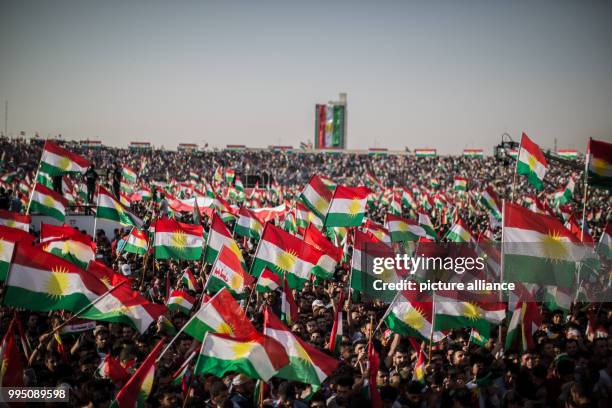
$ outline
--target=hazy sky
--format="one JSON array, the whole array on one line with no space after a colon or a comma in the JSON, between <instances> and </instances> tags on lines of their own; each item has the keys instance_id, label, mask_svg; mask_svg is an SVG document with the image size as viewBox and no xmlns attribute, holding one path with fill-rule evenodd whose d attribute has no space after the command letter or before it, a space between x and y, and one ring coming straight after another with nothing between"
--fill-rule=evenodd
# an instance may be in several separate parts
<instances>
[{"instance_id":1,"label":"hazy sky","mask_svg":"<svg viewBox=\"0 0 612 408\"><path fill-rule=\"evenodd\" d=\"M262 147L271 144L298 144L314 137L314 104L336 99L338 92L348 92L348 148L387 147L393 149L435 147L444 153L458 153L465 147L481 147L490 151L506 130L518 141L523 130L544 147L553 147L555 137L560 147L583 149L589 136L612 141L612 1L332 1L98 1L54 1L0 0L0 101L9 100L9 133L38 131L43 136L62 133L65 138L102 140L106 144L126 146L129 141L148 141L171 148L181 141L223 146L228 142ZM4 111L1 116L0 129L4 129Z\"/></svg>"}]
</instances>

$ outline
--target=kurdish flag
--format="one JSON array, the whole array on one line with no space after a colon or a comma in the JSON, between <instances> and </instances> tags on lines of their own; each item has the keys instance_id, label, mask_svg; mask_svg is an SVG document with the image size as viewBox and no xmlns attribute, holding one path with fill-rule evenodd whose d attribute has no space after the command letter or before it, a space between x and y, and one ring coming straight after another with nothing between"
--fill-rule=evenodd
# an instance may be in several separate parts
<instances>
[{"instance_id":1,"label":"kurdish flag","mask_svg":"<svg viewBox=\"0 0 612 408\"><path fill-rule=\"evenodd\" d=\"M194 370L194 375L212 374L218 377L222 377L228 372L239 372L252 378L267 381L289 363L289 359L283 347L278 341L259 333L253 333L250 337L233 338L227 335L208 332L205 337Z\"/></svg>"},{"instance_id":2,"label":"kurdish flag","mask_svg":"<svg viewBox=\"0 0 612 408\"><path fill-rule=\"evenodd\" d=\"M296 202L295 208L296 212L296 221L299 231L301 232L311 224L315 225L319 229L323 228L323 223L320 218L311 211L303 204L300 202Z\"/></svg>"},{"instance_id":3,"label":"kurdish flag","mask_svg":"<svg viewBox=\"0 0 612 408\"><path fill-rule=\"evenodd\" d=\"M252 287L254 280L252 276L246 273L242 266L240 258L228 247L224 246L221 250L213 266L205 288L215 293L223 288L227 288L232 294L238 297L246 296L246 287Z\"/></svg>"},{"instance_id":4,"label":"kurdish flag","mask_svg":"<svg viewBox=\"0 0 612 408\"><path fill-rule=\"evenodd\" d=\"M220 216L215 212L212 218L211 225L207 239L206 248L204 256L204 260L206 263L213 264L222 248L226 246L232 250L240 260L244 266L245 262L242 253Z\"/></svg>"},{"instance_id":5,"label":"kurdish flag","mask_svg":"<svg viewBox=\"0 0 612 408\"><path fill-rule=\"evenodd\" d=\"M32 194L28 209L28 213L33 211L42 214L47 215L63 223L65 218L65 208L68 204L67 200L60 194L39 183L36 183L35 188Z\"/></svg>"},{"instance_id":6,"label":"kurdish flag","mask_svg":"<svg viewBox=\"0 0 612 408\"><path fill-rule=\"evenodd\" d=\"M124 205L117 201L114 197L108 190L101 186L98 186L98 194L96 214L95 217L101 219L105 219L117 222L125 226L141 227L143 223L139 218L127 210Z\"/></svg>"},{"instance_id":7,"label":"kurdish flag","mask_svg":"<svg viewBox=\"0 0 612 408\"><path fill-rule=\"evenodd\" d=\"M420 227L422 227L425 232L425 238L433 240L437 240L438 238L432 223L428 215L422 212L419 212L418 217L418 223Z\"/></svg>"},{"instance_id":8,"label":"kurdish flag","mask_svg":"<svg viewBox=\"0 0 612 408\"><path fill-rule=\"evenodd\" d=\"M336 266L342 259L343 252L342 248L334 245L311 223L306 229L304 233L304 241L308 244L312 245L315 249L321 251L323 255L320 257L318 262L313 271L315 275L325 279L333 276Z\"/></svg>"},{"instance_id":9,"label":"kurdish flag","mask_svg":"<svg viewBox=\"0 0 612 408\"><path fill-rule=\"evenodd\" d=\"M223 288L200 308L184 326L184 332L198 341L202 342L206 333L210 331L218 333L223 333L235 337L240 337L249 336L256 332L252 324L246 316L245 312L238 304L227 289Z\"/></svg>"},{"instance_id":10,"label":"kurdish flag","mask_svg":"<svg viewBox=\"0 0 612 408\"><path fill-rule=\"evenodd\" d=\"M466 191L467 189L467 183L468 183L467 179L459 176L455 176L454 179L454 190L457 191Z\"/></svg>"},{"instance_id":11,"label":"kurdish flag","mask_svg":"<svg viewBox=\"0 0 612 408\"><path fill-rule=\"evenodd\" d=\"M612 223L607 223L605 228L596 247L596 251L601 255L608 259L612 259Z\"/></svg>"},{"instance_id":12,"label":"kurdish flag","mask_svg":"<svg viewBox=\"0 0 612 408\"><path fill-rule=\"evenodd\" d=\"M185 269L181 278L181 281L183 285L187 287L187 289L194 292L198 290L198 285L197 280L189 268L185 268Z\"/></svg>"},{"instance_id":13,"label":"kurdish flag","mask_svg":"<svg viewBox=\"0 0 612 408\"><path fill-rule=\"evenodd\" d=\"M422 236L426 236L425 230L414 221L409 219L402 218L398 216L388 213L387 215L385 224L390 233L392 242L417 241Z\"/></svg>"},{"instance_id":14,"label":"kurdish flag","mask_svg":"<svg viewBox=\"0 0 612 408\"><path fill-rule=\"evenodd\" d=\"M500 324L506 315L506 304L501 302L481 302L459 301L451 294L446 294L443 292L435 292L434 296L435 308L435 321L434 328L438 330L444 330L468 327L474 327L482 333L490 334L490 324Z\"/></svg>"},{"instance_id":15,"label":"kurdish flag","mask_svg":"<svg viewBox=\"0 0 612 408\"><path fill-rule=\"evenodd\" d=\"M344 305L344 292L340 292L340 294L337 305L335 313L335 317L331 332L328 346L328 350L338 356L340 355L342 339L343 335L343 314L342 309Z\"/></svg>"},{"instance_id":16,"label":"kurdish flag","mask_svg":"<svg viewBox=\"0 0 612 408\"><path fill-rule=\"evenodd\" d=\"M559 156L566 159L575 159L578 157L578 153L576 150L570 149L563 149L557 151L558 156Z\"/></svg>"},{"instance_id":17,"label":"kurdish flag","mask_svg":"<svg viewBox=\"0 0 612 408\"><path fill-rule=\"evenodd\" d=\"M472 243L476 242L471 232L467 226L463 222L459 217L455 224L454 223L447 233L446 238L448 241L458 243Z\"/></svg>"},{"instance_id":18,"label":"kurdish flag","mask_svg":"<svg viewBox=\"0 0 612 408\"><path fill-rule=\"evenodd\" d=\"M155 224L154 253L155 258L160 259L171 259L198 260L202 257L203 237L203 227L199 225L181 223L172 219L158 219Z\"/></svg>"},{"instance_id":19,"label":"kurdish flag","mask_svg":"<svg viewBox=\"0 0 612 408\"><path fill-rule=\"evenodd\" d=\"M469 342L480 346L482 347L486 347L490 339L490 333L486 335L478 331L476 328L472 328L470 336Z\"/></svg>"},{"instance_id":20,"label":"kurdish flag","mask_svg":"<svg viewBox=\"0 0 612 408\"><path fill-rule=\"evenodd\" d=\"M366 187L351 187L337 186L334 193L325 221L325 226L329 227L340 226L360 226L365 215L368 194L372 191Z\"/></svg>"},{"instance_id":21,"label":"kurdish flag","mask_svg":"<svg viewBox=\"0 0 612 408\"><path fill-rule=\"evenodd\" d=\"M241 236L259 240L263 231L264 222L261 221L255 213L243 206L240 209L238 213L239 217L235 225L234 233Z\"/></svg>"},{"instance_id":22,"label":"kurdish flag","mask_svg":"<svg viewBox=\"0 0 612 408\"><path fill-rule=\"evenodd\" d=\"M0 209L0 226L4 226L19 229L29 233L29 228L31 221L31 217L28 215L21 215L21 214Z\"/></svg>"},{"instance_id":23,"label":"kurdish flag","mask_svg":"<svg viewBox=\"0 0 612 408\"><path fill-rule=\"evenodd\" d=\"M259 277L257 281L256 288L257 292L267 292L274 291L280 287L281 283L281 278L276 274L271 271L268 268L264 268Z\"/></svg>"},{"instance_id":24,"label":"kurdish flag","mask_svg":"<svg viewBox=\"0 0 612 408\"><path fill-rule=\"evenodd\" d=\"M145 408L147 400L152 390L154 381L156 361L161 351L164 344L164 339L160 340L123 388L119 391L111 405L111 408Z\"/></svg>"},{"instance_id":25,"label":"kurdish flag","mask_svg":"<svg viewBox=\"0 0 612 408\"><path fill-rule=\"evenodd\" d=\"M80 231L74 228L67 225L63 225L59 226L54 225L45 223L41 223L40 228L40 234L39 239L41 243L44 243L53 240L67 238L73 235L77 234L81 234Z\"/></svg>"},{"instance_id":26,"label":"kurdish flag","mask_svg":"<svg viewBox=\"0 0 612 408\"><path fill-rule=\"evenodd\" d=\"M421 157L436 156L437 154L437 150L435 149L415 149L415 156L417 157Z\"/></svg>"},{"instance_id":27,"label":"kurdish flag","mask_svg":"<svg viewBox=\"0 0 612 408\"><path fill-rule=\"evenodd\" d=\"M195 303L195 298L187 293L183 291L179 290L173 290L170 294L170 296L166 304L169 310L178 311L185 314L189 315L189 314Z\"/></svg>"},{"instance_id":28,"label":"kurdish flag","mask_svg":"<svg viewBox=\"0 0 612 408\"><path fill-rule=\"evenodd\" d=\"M538 303L531 301L519 301L516 305L509 323L506 337L505 348L507 350L513 347L514 343L518 343L518 347L522 351L533 349L535 345L532 335L540 326L542 317L538 308Z\"/></svg>"},{"instance_id":29,"label":"kurdish flag","mask_svg":"<svg viewBox=\"0 0 612 408\"><path fill-rule=\"evenodd\" d=\"M332 199L333 193L326 185L319 176L313 175L305 187L300 196L302 202L321 219L325 219Z\"/></svg>"},{"instance_id":30,"label":"kurdish flag","mask_svg":"<svg viewBox=\"0 0 612 408\"><path fill-rule=\"evenodd\" d=\"M570 287L574 281L575 275L576 263L582 259L584 252L577 239L572 232L566 229L556 217L534 213L519 205L506 202L504 209L502 239L503 273L506 280L510 282L523 282Z\"/></svg>"},{"instance_id":31,"label":"kurdish flag","mask_svg":"<svg viewBox=\"0 0 612 408\"><path fill-rule=\"evenodd\" d=\"M298 310L297 305L293 296L292 292L287 283L287 279L283 279L283 286L281 294L281 318L286 324L291 325L298 319Z\"/></svg>"},{"instance_id":32,"label":"kurdish flag","mask_svg":"<svg viewBox=\"0 0 612 408\"><path fill-rule=\"evenodd\" d=\"M466 157L473 157L480 158L484 157L484 153L483 149L464 149L463 152L463 156Z\"/></svg>"},{"instance_id":33,"label":"kurdish flag","mask_svg":"<svg viewBox=\"0 0 612 408\"><path fill-rule=\"evenodd\" d=\"M48 140L45 143L40 163L40 172L48 174L52 176L61 175L67 173L85 173L87 169L90 165L89 161L63 148Z\"/></svg>"},{"instance_id":34,"label":"kurdish flag","mask_svg":"<svg viewBox=\"0 0 612 408\"><path fill-rule=\"evenodd\" d=\"M410 294L399 291L390 305L386 313L384 320L388 327L395 333L405 336L415 337L420 340L429 341L432 330L433 311L432 302L418 302L409 300ZM438 342L446 336L440 331L433 331L433 342Z\"/></svg>"},{"instance_id":35,"label":"kurdish flag","mask_svg":"<svg viewBox=\"0 0 612 408\"><path fill-rule=\"evenodd\" d=\"M426 383L425 374L425 361L426 357L424 352L421 348L418 351L418 357L415 366L412 380L422 383Z\"/></svg>"},{"instance_id":36,"label":"kurdish flag","mask_svg":"<svg viewBox=\"0 0 612 408\"><path fill-rule=\"evenodd\" d=\"M34 237L20 229L6 227L0 225L0 281L4 281L8 272L12 257L15 243L20 241L26 243L31 244Z\"/></svg>"},{"instance_id":37,"label":"kurdish flag","mask_svg":"<svg viewBox=\"0 0 612 408\"><path fill-rule=\"evenodd\" d=\"M277 375L275 376L292 381L297 381L312 385L314 393L325 380L329 376L334 372L338 365L339 361L323 353L293 334L272 312L268 307L264 312L264 334L274 339L280 343L288 355L289 360L289 364L281 368Z\"/></svg>"},{"instance_id":38,"label":"kurdish flag","mask_svg":"<svg viewBox=\"0 0 612 408\"><path fill-rule=\"evenodd\" d=\"M266 223L263 234L256 252L254 256L254 260L251 267L251 274L258 277L266 267L278 274L279 276L286 272L286 278L291 288L301 288L304 282L310 279L311 273L314 268L318 263L323 253L307 243L270 223Z\"/></svg>"},{"instance_id":39,"label":"kurdish flag","mask_svg":"<svg viewBox=\"0 0 612 408\"><path fill-rule=\"evenodd\" d=\"M597 140L589 139L589 143L587 149L586 169L587 173L587 184L591 186L612 189L612 144Z\"/></svg>"},{"instance_id":40,"label":"kurdish flag","mask_svg":"<svg viewBox=\"0 0 612 408\"><path fill-rule=\"evenodd\" d=\"M484 207L488 209L490 214L498 221L502 221L502 217L501 206L499 200L496 194L491 186L488 186L482 193L480 198L480 202Z\"/></svg>"},{"instance_id":41,"label":"kurdish flag","mask_svg":"<svg viewBox=\"0 0 612 408\"><path fill-rule=\"evenodd\" d=\"M130 183L135 183L137 178L137 174L134 170L129 167L125 166L123 166L122 171L122 175L123 179Z\"/></svg>"},{"instance_id":42,"label":"kurdish flag","mask_svg":"<svg viewBox=\"0 0 612 408\"><path fill-rule=\"evenodd\" d=\"M53 254L70 262L83 269L87 268L90 261L95 260L96 249L96 245L89 236L81 233L76 233L68 237L52 239L38 245L45 251Z\"/></svg>"},{"instance_id":43,"label":"kurdish flag","mask_svg":"<svg viewBox=\"0 0 612 408\"><path fill-rule=\"evenodd\" d=\"M573 177L570 177L568 183L565 187L558 190L554 193L554 199L555 205L560 206L565 204L571 201L573 194L575 186L575 182Z\"/></svg>"},{"instance_id":44,"label":"kurdish flag","mask_svg":"<svg viewBox=\"0 0 612 408\"><path fill-rule=\"evenodd\" d=\"M132 228L125 244L122 251L124 252L137 254L139 255L143 255L147 252L148 244L149 234L144 231L137 228Z\"/></svg>"},{"instance_id":45,"label":"kurdish flag","mask_svg":"<svg viewBox=\"0 0 612 408\"><path fill-rule=\"evenodd\" d=\"M543 180L548 168L548 165L545 158L538 145L533 142L524 132L522 135L521 143L516 170L518 174L527 176L529 182L538 190L543 190Z\"/></svg>"}]
</instances>

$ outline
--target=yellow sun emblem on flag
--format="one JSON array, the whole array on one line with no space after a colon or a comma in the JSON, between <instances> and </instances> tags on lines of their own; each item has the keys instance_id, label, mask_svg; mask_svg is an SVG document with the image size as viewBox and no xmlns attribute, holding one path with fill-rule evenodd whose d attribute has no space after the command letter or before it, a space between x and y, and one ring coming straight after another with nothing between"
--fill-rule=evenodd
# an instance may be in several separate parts
<instances>
[{"instance_id":1,"label":"yellow sun emblem on flag","mask_svg":"<svg viewBox=\"0 0 612 408\"><path fill-rule=\"evenodd\" d=\"M321 197L317 197L317 198L313 204L317 211L321 212L319 213L324 213L328 206L328 202L323 198Z\"/></svg>"},{"instance_id":2,"label":"yellow sun emblem on flag","mask_svg":"<svg viewBox=\"0 0 612 408\"><path fill-rule=\"evenodd\" d=\"M120 215L124 213L125 211L121 204L118 202L114 200L113 201L113 206L115 209Z\"/></svg>"},{"instance_id":3,"label":"yellow sun emblem on flag","mask_svg":"<svg viewBox=\"0 0 612 408\"><path fill-rule=\"evenodd\" d=\"M58 162L58 166L60 169L65 171L69 169L71 163L69 159L65 157L62 157Z\"/></svg>"},{"instance_id":4,"label":"yellow sun emblem on flag","mask_svg":"<svg viewBox=\"0 0 612 408\"><path fill-rule=\"evenodd\" d=\"M609 165L605 160L597 158L593 158L590 164L590 166L595 173L601 176L604 176L606 168L610 167L610 163Z\"/></svg>"},{"instance_id":5,"label":"yellow sun emblem on flag","mask_svg":"<svg viewBox=\"0 0 612 408\"><path fill-rule=\"evenodd\" d=\"M234 335L234 332L231 326L225 322L221 322L217 328L216 327L215 332L223 334Z\"/></svg>"},{"instance_id":6,"label":"yellow sun emblem on flag","mask_svg":"<svg viewBox=\"0 0 612 408\"><path fill-rule=\"evenodd\" d=\"M171 240L172 246L182 250L183 249L187 246L187 237L185 233L179 230L176 230L171 236Z\"/></svg>"},{"instance_id":7,"label":"yellow sun emblem on flag","mask_svg":"<svg viewBox=\"0 0 612 408\"><path fill-rule=\"evenodd\" d=\"M5 248L4 242L0 237L0 254L4 252Z\"/></svg>"},{"instance_id":8,"label":"yellow sun emblem on flag","mask_svg":"<svg viewBox=\"0 0 612 408\"><path fill-rule=\"evenodd\" d=\"M350 202L347 209L348 213L351 217L355 217L361 213L362 209L361 205L361 201L357 199L354 199L350 201Z\"/></svg>"},{"instance_id":9,"label":"yellow sun emblem on flag","mask_svg":"<svg viewBox=\"0 0 612 408\"><path fill-rule=\"evenodd\" d=\"M100 280L107 288L111 288L112 286L110 281L108 277L107 276L103 276Z\"/></svg>"},{"instance_id":10,"label":"yellow sun emblem on flag","mask_svg":"<svg viewBox=\"0 0 612 408\"><path fill-rule=\"evenodd\" d=\"M568 254L568 249L565 242L563 242L561 235L557 232L551 230L541 241L541 248L546 258L553 260L557 260L566 258Z\"/></svg>"},{"instance_id":11,"label":"yellow sun emblem on flag","mask_svg":"<svg viewBox=\"0 0 612 408\"><path fill-rule=\"evenodd\" d=\"M250 229L257 231L259 231L262 229L262 225L261 224L257 219L251 217L249 225Z\"/></svg>"},{"instance_id":12,"label":"yellow sun emblem on flag","mask_svg":"<svg viewBox=\"0 0 612 408\"><path fill-rule=\"evenodd\" d=\"M250 353L252 347L251 342L247 342L243 343L236 342L233 346L232 344L232 350L236 359L241 358L243 358L247 357Z\"/></svg>"},{"instance_id":13,"label":"yellow sun emblem on flag","mask_svg":"<svg viewBox=\"0 0 612 408\"><path fill-rule=\"evenodd\" d=\"M155 367L153 365L150 370L147 373L145 377L142 382L141 391L143 391L148 395L151 391L153 386L154 378L154 371Z\"/></svg>"},{"instance_id":14,"label":"yellow sun emblem on flag","mask_svg":"<svg viewBox=\"0 0 612 408\"><path fill-rule=\"evenodd\" d=\"M5 223L6 226L8 227L15 228L17 224L16 221L12 220L7 220Z\"/></svg>"},{"instance_id":15,"label":"yellow sun emblem on flag","mask_svg":"<svg viewBox=\"0 0 612 408\"><path fill-rule=\"evenodd\" d=\"M172 300L174 301L172 302L178 305L182 305L184 303L184 299L181 297L176 297Z\"/></svg>"},{"instance_id":16,"label":"yellow sun emblem on flag","mask_svg":"<svg viewBox=\"0 0 612 408\"><path fill-rule=\"evenodd\" d=\"M67 241L64 241L62 249L62 254L68 254L71 252L71 248L70 241L66 240Z\"/></svg>"},{"instance_id":17,"label":"yellow sun emblem on flag","mask_svg":"<svg viewBox=\"0 0 612 408\"><path fill-rule=\"evenodd\" d=\"M408 226L409 225L403 222L399 222L397 225L397 229L401 232L405 232L409 230Z\"/></svg>"},{"instance_id":18,"label":"yellow sun emblem on flag","mask_svg":"<svg viewBox=\"0 0 612 408\"><path fill-rule=\"evenodd\" d=\"M241 276L237 274L234 274L231 278L229 283L232 290L237 291L241 289L242 287L243 280Z\"/></svg>"},{"instance_id":19,"label":"yellow sun emblem on flag","mask_svg":"<svg viewBox=\"0 0 612 408\"><path fill-rule=\"evenodd\" d=\"M295 350L299 359L307 362L312 363L312 360L309 355L302 346L297 343L295 345Z\"/></svg>"},{"instance_id":20,"label":"yellow sun emblem on flag","mask_svg":"<svg viewBox=\"0 0 612 408\"><path fill-rule=\"evenodd\" d=\"M402 321L411 327L419 331L425 327L425 320L420 310L411 306L406 313L404 313L402 317Z\"/></svg>"},{"instance_id":21,"label":"yellow sun emblem on flag","mask_svg":"<svg viewBox=\"0 0 612 408\"><path fill-rule=\"evenodd\" d=\"M70 284L69 272L67 268L59 266L54 266L49 274L47 279L46 286L46 293L50 296L54 297L58 297L63 296L66 292Z\"/></svg>"},{"instance_id":22,"label":"yellow sun emblem on flag","mask_svg":"<svg viewBox=\"0 0 612 408\"><path fill-rule=\"evenodd\" d=\"M528 155L527 162L529 166L529 168L533 170L535 169L537 165L537 161L535 157L531 155Z\"/></svg>"},{"instance_id":23,"label":"yellow sun emblem on flag","mask_svg":"<svg viewBox=\"0 0 612 408\"><path fill-rule=\"evenodd\" d=\"M471 302L466 302L462 304L462 311L461 311L464 316L471 320L475 320L479 319L482 315L480 308L475 304Z\"/></svg>"},{"instance_id":24,"label":"yellow sun emblem on flag","mask_svg":"<svg viewBox=\"0 0 612 408\"><path fill-rule=\"evenodd\" d=\"M294 251L290 250L288 251L283 251L277 255L275 265L279 268L285 271L292 271L295 266L297 262L297 255Z\"/></svg>"},{"instance_id":25,"label":"yellow sun emblem on flag","mask_svg":"<svg viewBox=\"0 0 612 408\"><path fill-rule=\"evenodd\" d=\"M45 196L42 201L42 205L43 204L48 207L54 207L54 202L53 198L49 196Z\"/></svg>"}]
</instances>

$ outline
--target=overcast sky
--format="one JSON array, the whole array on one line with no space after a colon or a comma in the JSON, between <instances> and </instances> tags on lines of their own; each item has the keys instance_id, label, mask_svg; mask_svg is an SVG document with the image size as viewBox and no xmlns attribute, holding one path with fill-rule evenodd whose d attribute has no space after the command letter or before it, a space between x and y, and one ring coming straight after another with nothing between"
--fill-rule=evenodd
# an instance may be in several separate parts
<instances>
[{"instance_id":1,"label":"overcast sky","mask_svg":"<svg viewBox=\"0 0 612 408\"><path fill-rule=\"evenodd\" d=\"M295 145L314 138L314 104L336 99L339 92L348 92L348 148L386 147L392 149L434 147L443 153L458 153L465 147L492 148L507 131L518 141L523 130L542 146L553 147L555 137L559 147L584 150L588 136L612 141L612 1L324 1L60 1L0 0L0 101L9 100L9 133L38 131L42 137L59 133L70 139L101 139L105 144L126 146L132 140L173 147L181 141L222 146L229 143L263 146L271 144ZM2 108L0 129L4 129L4 113Z\"/></svg>"}]
</instances>

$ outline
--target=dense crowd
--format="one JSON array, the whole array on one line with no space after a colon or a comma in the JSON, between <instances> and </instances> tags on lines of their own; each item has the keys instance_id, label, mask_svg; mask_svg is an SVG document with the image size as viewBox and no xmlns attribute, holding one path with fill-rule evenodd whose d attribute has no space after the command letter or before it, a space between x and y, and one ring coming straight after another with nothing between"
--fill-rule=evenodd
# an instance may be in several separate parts
<instances>
[{"instance_id":1,"label":"dense crowd","mask_svg":"<svg viewBox=\"0 0 612 408\"><path fill-rule=\"evenodd\" d=\"M350 262L340 263L332 279L311 281L293 293L300 312L290 331L326 353L336 308L341 307L346 316L340 353L341 364L318 391L310 385L274 378L265 386L264 405L278 407L365 407L371 404L366 385L370 378L367 346L370 341L381 356L376 383L384 407L605 407L612 396L612 310L609 303L574 303L569 311L549 310L540 305L543 321L533 335L536 344L533 350L504 350L503 340L507 322L495 329L485 347L470 342L470 328L453 330L440 342L426 347L425 380L420 382L413 376L419 352L409 340L379 325L388 304L353 295L338 305L339 294L349 286ZM433 179L457 206L457 212L477 235L491 229L493 237L499 237L499 227L491 228L486 212L451 191L456 174L469 179L469 189L477 191L492 185L501 199L510 199L514 183L519 196L533 195L543 199L565 185L573 173L576 183L571 207L577 218L581 219L584 188L581 171L559 164L551 165L543 192L535 192L522 176L514 180L514 160L450 156L416 158L412 155L323 154L262 150L177 152L160 150L134 150L105 147L89 148L70 141L63 146L93 162L93 182L111 186L117 181L117 169L126 165L139 172L139 182L155 191L158 185L189 182L192 172L210 181L218 168L232 168L243 180L269 173L271 179L261 177L259 187L277 188L282 194L264 194L260 200L262 208L295 201L312 174L320 174L345 185L377 185L387 189L398 187L430 189ZM66 312L39 313L1 308L0 332L4 334L15 312L19 317L31 352L24 375L27 386L53 386L69 384L72 406L108 407L121 385L100 377L96 370L107 353L113 355L129 373L133 373L159 339L172 336L161 320L142 335L128 325L98 322L93 329L49 337L48 333L70 315ZM250 407L258 405L256 382L244 375L194 376L178 383L172 377L199 343L183 333L157 365L153 390L146 406L167 407L185 406L196 407ZM118 251L130 230L117 228L112 236L96 232L97 258L131 279L132 286L154 302L166 303L166 285L187 290L180 278L185 268L190 268L201 283L206 281L211 266L199 261L158 260ZM3 174L14 174L15 180L34 179L43 143L3 139L0 143ZM610 216L611 200L608 190L589 189L586 210L587 230L595 240L599 239ZM263 329L263 306L280 309L280 293L271 292L242 301L257 330ZM147 202L132 202L131 210L145 221L145 229L154 214L168 212L167 197ZM0 208L24 213L24 193L14 186L0 190ZM389 206L379 199L367 210L369 219L382 223ZM256 241L237 239L248 266L256 249ZM180 329L188 319L185 315L173 312L166 314L175 329ZM441 216L431 218L441 237L450 224ZM176 214L177 218L192 223L192 214ZM73 181L87 185L87 175ZM206 231L210 220L201 219ZM199 302L201 293L192 293Z\"/></svg>"}]
</instances>

